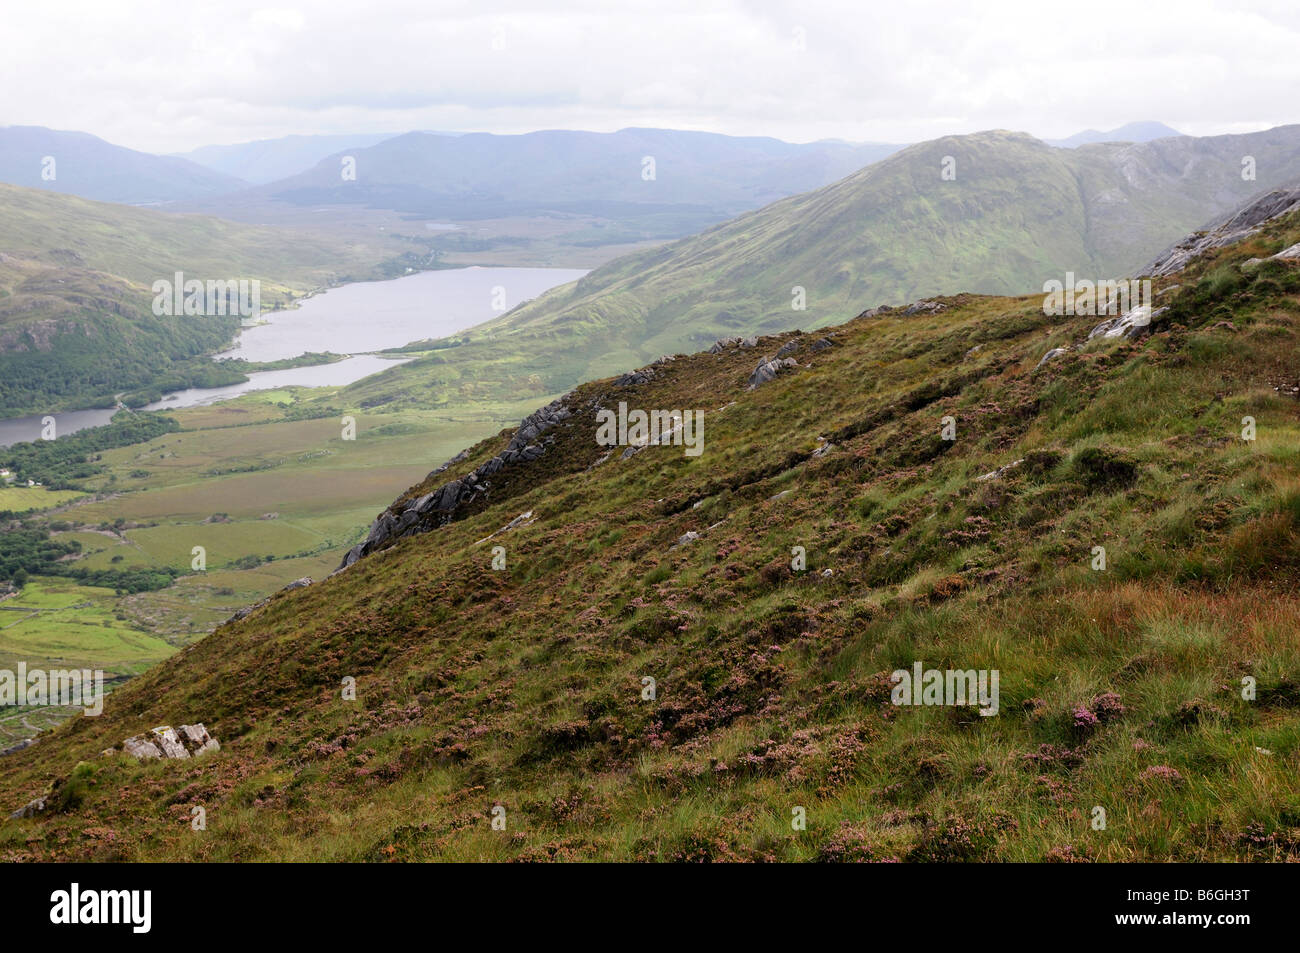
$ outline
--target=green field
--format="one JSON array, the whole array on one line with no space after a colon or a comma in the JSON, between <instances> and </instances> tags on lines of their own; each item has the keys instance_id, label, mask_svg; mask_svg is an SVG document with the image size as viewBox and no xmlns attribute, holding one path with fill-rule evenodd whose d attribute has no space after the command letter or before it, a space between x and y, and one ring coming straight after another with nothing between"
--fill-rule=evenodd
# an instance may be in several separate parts
<instances>
[{"instance_id":1,"label":"green field","mask_svg":"<svg viewBox=\"0 0 1300 953\"><path fill-rule=\"evenodd\" d=\"M18 514L43 510L65 503L84 495L77 491L53 490L43 487L34 487L0 486L0 512L9 511Z\"/></svg>"},{"instance_id":2,"label":"green field","mask_svg":"<svg viewBox=\"0 0 1300 953\"><path fill-rule=\"evenodd\" d=\"M375 516L391 499L458 451L535 410L535 400L481 406L466 414L426 411L376 414L353 410L355 439L343 440L342 413L319 419L287 419L298 407L339 404L337 389L254 392L232 402L171 412L185 428L141 444L105 451L99 456L105 472L85 480L90 493L24 488L0 489L0 509L26 500L41 507L38 524L56 524L54 539L80 543L81 553L67 564L71 570L175 569L182 575L167 589L129 594L42 577L29 582L20 595L0 604L0 661L70 660L120 675L135 675L219 625L234 613L302 577L322 578L337 568L344 552L364 534ZM0 745L29 736L70 713L54 711L23 714L0 723ZM194 571L194 547L204 548L205 569Z\"/></svg>"}]
</instances>

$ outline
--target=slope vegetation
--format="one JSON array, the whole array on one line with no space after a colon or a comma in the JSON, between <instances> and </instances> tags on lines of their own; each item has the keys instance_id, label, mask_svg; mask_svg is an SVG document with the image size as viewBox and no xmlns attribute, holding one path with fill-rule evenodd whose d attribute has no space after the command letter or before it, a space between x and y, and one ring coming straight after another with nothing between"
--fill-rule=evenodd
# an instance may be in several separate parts
<instances>
[{"instance_id":1,"label":"slope vegetation","mask_svg":"<svg viewBox=\"0 0 1300 953\"><path fill-rule=\"evenodd\" d=\"M658 362L647 372L584 384L552 407L546 425L486 440L403 496L415 500L484 467L515 439L536 448L459 495L449 517L377 550L331 578L280 594L113 694L102 717L77 719L0 762L0 801L9 811L44 796L44 812L0 824L0 859L695 860L1273 860L1300 859L1300 378L1300 270L1279 252L1300 242L1300 216L1292 215L1200 258L1156 288L1160 314L1135 338L1088 338L1098 318L1045 318L1040 299L963 295L853 319L828 336L792 333ZM705 451L694 458L672 444L629 451L596 445L597 413L625 402L630 408L703 410ZM892 705L890 672L923 667L999 672L998 712L982 718L973 707ZM120 752L122 740L155 726L204 723L223 749L199 760L138 762ZM798 362L750 389L757 362L780 352ZM202 806L208 829L191 830L192 809Z\"/></svg>"}]
</instances>

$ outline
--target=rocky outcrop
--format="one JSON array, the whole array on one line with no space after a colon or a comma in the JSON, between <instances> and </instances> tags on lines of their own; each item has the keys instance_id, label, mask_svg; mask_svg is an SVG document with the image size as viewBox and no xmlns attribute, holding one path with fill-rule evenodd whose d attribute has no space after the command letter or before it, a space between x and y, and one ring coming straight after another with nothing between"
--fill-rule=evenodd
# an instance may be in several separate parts
<instances>
[{"instance_id":1,"label":"rocky outcrop","mask_svg":"<svg viewBox=\"0 0 1300 953\"><path fill-rule=\"evenodd\" d=\"M570 395L566 395L524 419L503 451L463 477L449 481L430 493L395 505L384 512L372 525L365 539L346 554L339 568L345 569L367 555L390 546L399 539L424 532L451 523L458 509L490 492L492 476L505 468L521 465L540 457L545 451L545 446L538 438L573 414L567 404ZM445 467L432 472L430 476L443 471ZM651 370L645 380L654 376Z\"/></svg>"},{"instance_id":2,"label":"rocky outcrop","mask_svg":"<svg viewBox=\"0 0 1300 953\"><path fill-rule=\"evenodd\" d=\"M1059 347L1051 349L1044 354L1034 369L1036 371L1049 362L1068 353L1071 349L1068 347Z\"/></svg>"},{"instance_id":3,"label":"rocky outcrop","mask_svg":"<svg viewBox=\"0 0 1300 953\"><path fill-rule=\"evenodd\" d=\"M656 374L652 367L646 367L622 375L614 381L614 385L618 387L627 387L648 382L654 379Z\"/></svg>"},{"instance_id":4,"label":"rocky outcrop","mask_svg":"<svg viewBox=\"0 0 1300 953\"><path fill-rule=\"evenodd\" d=\"M1141 273L1153 277L1161 277L1179 272L1195 258L1208 251L1238 242L1253 234L1268 221L1300 208L1300 186L1272 191L1251 202L1226 218L1211 224L1167 249L1142 269Z\"/></svg>"},{"instance_id":5,"label":"rocky outcrop","mask_svg":"<svg viewBox=\"0 0 1300 953\"><path fill-rule=\"evenodd\" d=\"M782 371L788 368L798 366L798 362L791 358L780 359L774 358L759 363L748 379L748 389L752 390L764 383L773 380Z\"/></svg>"},{"instance_id":6,"label":"rocky outcrop","mask_svg":"<svg viewBox=\"0 0 1300 953\"><path fill-rule=\"evenodd\" d=\"M202 723L192 725L181 725L178 730L168 726L161 726L153 729L145 735L132 736L123 742L123 752L140 760L161 759L188 759L220 750L220 746L216 739L211 737ZM117 754L115 747L105 750L104 755Z\"/></svg>"},{"instance_id":7,"label":"rocky outcrop","mask_svg":"<svg viewBox=\"0 0 1300 953\"><path fill-rule=\"evenodd\" d=\"M1121 338L1131 339L1139 336L1146 331L1153 321L1168 309L1164 307L1152 311L1150 307L1144 305L1135 307L1122 315L1108 319L1095 327L1088 336L1089 340L1101 336L1105 338Z\"/></svg>"}]
</instances>

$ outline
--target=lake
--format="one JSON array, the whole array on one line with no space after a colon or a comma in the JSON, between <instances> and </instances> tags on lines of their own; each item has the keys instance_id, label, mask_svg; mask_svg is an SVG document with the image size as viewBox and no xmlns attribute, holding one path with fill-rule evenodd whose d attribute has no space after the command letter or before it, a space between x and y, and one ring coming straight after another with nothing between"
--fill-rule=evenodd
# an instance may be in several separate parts
<instances>
[{"instance_id":1,"label":"lake","mask_svg":"<svg viewBox=\"0 0 1300 953\"><path fill-rule=\"evenodd\" d=\"M267 323L242 330L234 346L217 357L237 357L256 362L291 358L307 352L331 352L350 356L332 364L253 373L245 383L215 388L193 388L166 395L163 400L146 406L148 410L176 409L213 403L253 391L293 386L343 386L401 362L369 353L422 340L448 336L485 322L550 288L585 276L585 270L536 268L489 268L476 266L419 273L392 280L344 285L303 300L297 308L263 315ZM0 447L41 438L43 414L0 420ZM108 423L114 410L77 410L54 413L57 436Z\"/></svg>"},{"instance_id":2,"label":"lake","mask_svg":"<svg viewBox=\"0 0 1300 953\"><path fill-rule=\"evenodd\" d=\"M291 358L310 351L355 354L399 347L415 341L448 336L482 323L555 286L576 280L587 272L573 269L471 267L418 273L389 281L348 284L304 300L297 309L265 315L268 324L243 329L235 345L217 357L237 357L252 361L270 361Z\"/></svg>"}]
</instances>

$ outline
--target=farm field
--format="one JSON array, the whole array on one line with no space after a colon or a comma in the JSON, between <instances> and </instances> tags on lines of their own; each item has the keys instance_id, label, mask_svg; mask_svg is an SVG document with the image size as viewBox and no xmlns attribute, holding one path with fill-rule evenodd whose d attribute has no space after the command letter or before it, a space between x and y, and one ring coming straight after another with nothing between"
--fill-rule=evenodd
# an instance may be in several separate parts
<instances>
[{"instance_id":1,"label":"farm field","mask_svg":"<svg viewBox=\"0 0 1300 953\"><path fill-rule=\"evenodd\" d=\"M12 512L16 514L38 511L63 504L84 495L78 491L54 490L43 487L0 486L0 512Z\"/></svg>"},{"instance_id":2,"label":"farm field","mask_svg":"<svg viewBox=\"0 0 1300 953\"><path fill-rule=\"evenodd\" d=\"M472 412L418 411L375 413L342 410L325 418L295 419L293 415L331 406L335 388L258 392L220 405L168 411L184 429L147 442L104 452L98 461L105 471L84 481L91 494L14 488L0 493L40 500L45 506L35 515L53 529L53 540L78 542L82 551L66 565L91 571L168 570L178 574L173 584L161 590L130 593L80 584L74 578L34 576L21 593L0 603L0 667L11 667L19 660L104 669L107 678L134 676L211 631L231 615L302 577L322 578L337 568L345 550L363 536L379 511L397 494L465 447L519 420L538 407L537 399L475 407ZM20 712L0 725L0 747L28 737L75 711ZM353 418L354 439L344 439L344 415ZM195 547L203 548L199 567Z\"/></svg>"}]
</instances>

